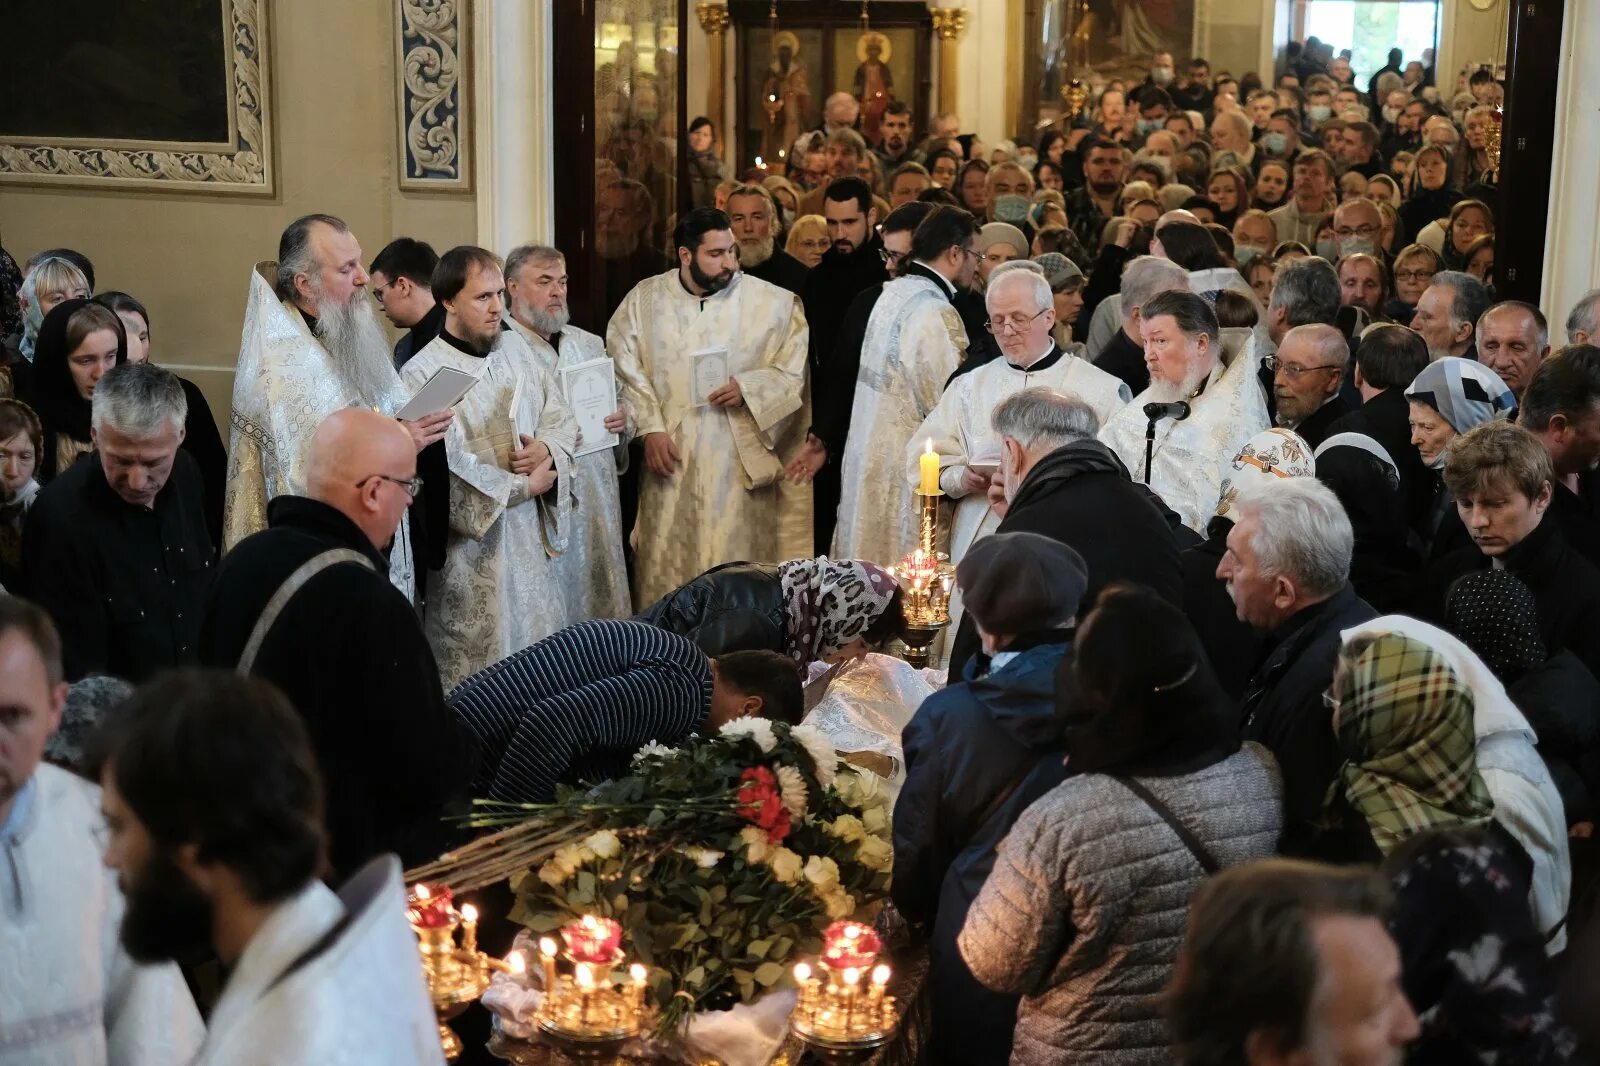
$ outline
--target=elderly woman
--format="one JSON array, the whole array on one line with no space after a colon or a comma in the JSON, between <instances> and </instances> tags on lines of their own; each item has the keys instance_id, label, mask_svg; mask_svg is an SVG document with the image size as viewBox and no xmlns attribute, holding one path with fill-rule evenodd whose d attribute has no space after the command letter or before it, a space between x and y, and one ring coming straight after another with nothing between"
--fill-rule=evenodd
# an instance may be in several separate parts
<instances>
[{"instance_id":1,"label":"elderly woman","mask_svg":"<svg viewBox=\"0 0 1600 1066\"><path fill-rule=\"evenodd\" d=\"M66 258L50 256L39 261L27 273L18 292L17 299L22 318L22 331L17 348L25 359L33 360L38 333L46 315L62 302L71 299L86 299L90 294L89 282L81 269ZM18 380L19 389L24 383Z\"/></svg>"},{"instance_id":2,"label":"elderly woman","mask_svg":"<svg viewBox=\"0 0 1600 1066\"><path fill-rule=\"evenodd\" d=\"M825 557L774 564L739 562L723 564L689 581L636 616L636 620L686 636L712 657L743 650L768 650L786 654L803 666L815 662L837 663L885 646L901 634L901 592L892 574L876 564L850 560L831 560Z\"/></svg>"},{"instance_id":3,"label":"elderly woman","mask_svg":"<svg viewBox=\"0 0 1600 1066\"><path fill-rule=\"evenodd\" d=\"M1057 670L1057 704L1063 716L1069 778L1029 807L1000 846L992 871L969 911L957 945L974 978L992 991L1022 996L1010 1060L1014 1066L1143 1062L1161 1059L1167 1042L1161 998L1175 958L1188 902L1205 877L1221 868L1273 854L1283 822L1281 780L1272 756L1257 744L1240 745L1235 703L1221 690L1193 628L1182 612L1145 587L1116 585L1105 590L1077 633L1074 652Z\"/></svg>"},{"instance_id":4,"label":"elderly woman","mask_svg":"<svg viewBox=\"0 0 1600 1066\"><path fill-rule=\"evenodd\" d=\"M1085 275L1078 265L1065 255L1052 252L1037 256L1034 261L1043 271L1052 294L1056 323L1052 329L1052 338L1063 350L1082 356L1084 346L1073 341L1073 328L1084 306Z\"/></svg>"},{"instance_id":5,"label":"elderly woman","mask_svg":"<svg viewBox=\"0 0 1600 1066\"><path fill-rule=\"evenodd\" d=\"M1414 241L1426 226L1446 216L1463 195L1450 181L1451 162L1448 152L1437 146L1429 145L1419 150L1415 156L1411 195L1400 207L1400 216L1408 239Z\"/></svg>"},{"instance_id":6,"label":"elderly woman","mask_svg":"<svg viewBox=\"0 0 1600 1066\"><path fill-rule=\"evenodd\" d=\"M1516 399L1496 373L1477 361L1451 356L1431 362L1405 391L1410 409L1411 440L1425 464L1436 474L1433 502L1426 510L1417 533L1428 549L1426 557L1432 559L1472 543L1442 479L1446 447L1454 437L1492 419L1510 417L1516 411Z\"/></svg>"},{"instance_id":7,"label":"elderly woman","mask_svg":"<svg viewBox=\"0 0 1600 1066\"><path fill-rule=\"evenodd\" d=\"M785 250L801 262L807 269L814 268L831 245L827 231L826 220L820 215L804 215L796 219L788 235Z\"/></svg>"},{"instance_id":8,"label":"elderly woman","mask_svg":"<svg viewBox=\"0 0 1600 1066\"><path fill-rule=\"evenodd\" d=\"M1382 309L1385 317L1399 324L1409 326L1419 300L1435 275L1444 268L1437 253L1423 245L1413 244L1402 249L1394 259L1393 272L1394 296Z\"/></svg>"}]
</instances>

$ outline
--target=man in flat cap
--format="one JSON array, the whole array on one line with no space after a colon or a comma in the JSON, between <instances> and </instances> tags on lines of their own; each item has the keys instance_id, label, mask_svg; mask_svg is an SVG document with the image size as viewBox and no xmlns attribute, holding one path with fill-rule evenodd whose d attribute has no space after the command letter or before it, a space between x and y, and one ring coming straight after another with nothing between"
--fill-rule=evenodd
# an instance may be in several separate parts
<instances>
[{"instance_id":1,"label":"man in flat cap","mask_svg":"<svg viewBox=\"0 0 1600 1066\"><path fill-rule=\"evenodd\" d=\"M957 582L982 640L983 654L972 657L961 681L929 696L902 733L906 776L893 817L896 876L891 891L897 907L910 921L932 926L930 974L934 1031L928 1042L938 1063L1004 1062L1009 1053L1018 999L990 992L973 979L954 944L969 906L989 874L997 846L1021 812L1065 777L1063 744L1057 723L1054 673L1071 643L1073 622L1088 581L1087 567L1076 550L1035 532L993 534L974 543L957 567Z\"/></svg>"}]
</instances>

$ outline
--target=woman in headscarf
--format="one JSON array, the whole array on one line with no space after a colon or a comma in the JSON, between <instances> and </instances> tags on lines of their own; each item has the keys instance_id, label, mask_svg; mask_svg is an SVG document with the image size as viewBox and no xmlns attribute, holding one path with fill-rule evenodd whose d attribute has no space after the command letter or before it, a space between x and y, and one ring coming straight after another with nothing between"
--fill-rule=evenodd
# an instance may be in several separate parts
<instances>
[{"instance_id":1,"label":"woman in headscarf","mask_svg":"<svg viewBox=\"0 0 1600 1066\"><path fill-rule=\"evenodd\" d=\"M1515 397L1495 372L1474 360L1450 356L1430 363L1405 391L1410 407L1411 440L1426 465L1433 471L1436 479L1432 504L1425 510L1421 527L1415 530L1426 547L1425 558L1430 560L1472 543L1442 480L1445 448L1452 438L1490 420L1514 415L1517 406Z\"/></svg>"},{"instance_id":2,"label":"woman in headscarf","mask_svg":"<svg viewBox=\"0 0 1600 1066\"><path fill-rule=\"evenodd\" d=\"M823 557L772 564L738 562L723 564L689 581L636 616L636 620L686 636L713 657L732 651L767 650L788 655L803 667L813 662L837 663L881 648L901 634L900 588L888 570L868 562Z\"/></svg>"},{"instance_id":3,"label":"woman in headscarf","mask_svg":"<svg viewBox=\"0 0 1600 1066\"><path fill-rule=\"evenodd\" d=\"M1455 204L1462 199L1462 193L1450 182L1451 160L1446 150L1433 144L1422 148L1416 153L1412 181L1412 193L1399 209L1407 240L1416 241L1423 228L1447 215Z\"/></svg>"},{"instance_id":4,"label":"woman in headscarf","mask_svg":"<svg viewBox=\"0 0 1600 1066\"><path fill-rule=\"evenodd\" d=\"M1116 584L1103 591L1057 671L1057 703L1064 716L1068 779L1027 808L1000 846L992 871L969 911L957 944L974 977L992 991L1021 996L1010 1061L1015 1066L1141 1062L1128 1048L1160 1060L1165 1041L1161 1001L1181 936L1188 900L1206 876L1218 869L1273 854L1282 828L1282 783L1275 761L1262 746L1239 743L1237 705L1221 689L1185 614L1144 587Z\"/></svg>"},{"instance_id":5,"label":"woman in headscarf","mask_svg":"<svg viewBox=\"0 0 1600 1066\"><path fill-rule=\"evenodd\" d=\"M1445 232L1441 256L1446 269L1462 271L1466 270L1474 243L1484 235L1493 235L1495 231L1495 220L1492 212L1486 204L1479 200L1463 199L1453 205L1443 226Z\"/></svg>"},{"instance_id":6,"label":"woman in headscarf","mask_svg":"<svg viewBox=\"0 0 1600 1066\"><path fill-rule=\"evenodd\" d=\"M27 399L43 425L43 447L38 459L38 479L43 485L93 448L91 437L91 399L95 384L106 371L127 361L126 332L116 312L86 299L71 299L59 304L45 316L38 333L33 364L33 378Z\"/></svg>"}]
</instances>

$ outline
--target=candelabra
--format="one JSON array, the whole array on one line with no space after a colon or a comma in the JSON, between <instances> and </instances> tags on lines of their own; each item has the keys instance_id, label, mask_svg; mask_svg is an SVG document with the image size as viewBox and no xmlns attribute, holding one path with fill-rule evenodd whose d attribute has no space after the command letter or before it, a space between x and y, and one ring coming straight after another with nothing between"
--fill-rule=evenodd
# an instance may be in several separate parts
<instances>
[{"instance_id":1,"label":"candelabra","mask_svg":"<svg viewBox=\"0 0 1600 1066\"><path fill-rule=\"evenodd\" d=\"M791 1030L821 1062L842 1064L862 1062L889 1041L900 1021L894 998L885 992L892 972L887 965L875 965L881 950L881 940L870 927L847 920L833 923L824 934L824 951L819 961L820 977L807 962L795 965L794 977L800 996L789 1023Z\"/></svg>"},{"instance_id":2,"label":"candelabra","mask_svg":"<svg viewBox=\"0 0 1600 1066\"><path fill-rule=\"evenodd\" d=\"M454 1062L463 1051L461 1040L447 1024L488 988L493 970L512 971L514 966L488 956L477 950L477 910L470 904L454 908L451 890L443 885L419 883L411 888L408 898L408 920L417 936L423 970L439 1025L439 1037L446 1060ZM457 945L457 930L461 931L461 944Z\"/></svg>"},{"instance_id":3,"label":"candelabra","mask_svg":"<svg viewBox=\"0 0 1600 1066\"><path fill-rule=\"evenodd\" d=\"M1485 151L1487 158L1489 172L1492 176L1491 180L1498 181L1501 162L1503 139L1503 123L1504 113L1502 108L1496 107L1490 116L1485 135Z\"/></svg>"},{"instance_id":4,"label":"candelabra","mask_svg":"<svg viewBox=\"0 0 1600 1066\"><path fill-rule=\"evenodd\" d=\"M615 1057L625 1043L640 1033L646 1012L645 1001L648 970L637 962L628 968L626 982L615 982L612 975L626 960L620 948L621 928L615 920L587 915L560 930L571 973L558 973L558 944L549 936L538 941L545 996L534 1021L543 1040L578 1061L601 1061Z\"/></svg>"},{"instance_id":5,"label":"candelabra","mask_svg":"<svg viewBox=\"0 0 1600 1066\"><path fill-rule=\"evenodd\" d=\"M901 587L902 599L904 659L914 667L927 666L929 647L940 631L949 624L949 602L954 573L947 554L938 551L938 525L939 503L942 493L939 487L939 459L930 439L921 458L919 486L914 494L919 502L918 546L903 557L899 565L889 569Z\"/></svg>"}]
</instances>

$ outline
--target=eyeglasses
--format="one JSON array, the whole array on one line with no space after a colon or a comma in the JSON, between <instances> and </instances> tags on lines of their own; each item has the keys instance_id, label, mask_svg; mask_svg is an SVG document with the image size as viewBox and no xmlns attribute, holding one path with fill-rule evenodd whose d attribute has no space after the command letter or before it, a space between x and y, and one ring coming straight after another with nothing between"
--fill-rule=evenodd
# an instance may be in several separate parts
<instances>
[{"instance_id":1,"label":"eyeglasses","mask_svg":"<svg viewBox=\"0 0 1600 1066\"><path fill-rule=\"evenodd\" d=\"M879 252L882 262L888 266L893 267L903 258L906 253L896 252L890 250L886 248L880 248Z\"/></svg>"},{"instance_id":2,"label":"eyeglasses","mask_svg":"<svg viewBox=\"0 0 1600 1066\"><path fill-rule=\"evenodd\" d=\"M1000 334L1008 324L1016 333L1024 332L1036 320L1052 308L1047 307L1030 316L1018 313L1003 318L987 320L985 324L988 331L994 334Z\"/></svg>"},{"instance_id":3,"label":"eyeglasses","mask_svg":"<svg viewBox=\"0 0 1600 1066\"><path fill-rule=\"evenodd\" d=\"M381 286L373 286L369 288L369 292L376 303L382 306L384 302L384 294L386 290L392 288L397 282L390 282L389 284Z\"/></svg>"},{"instance_id":4,"label":"eyeglasses","mask_svg":"<svg viewBox=\"0 0 1600 1066\"><path fill-rule=\"evenodd\" d=\"M378 478L392 483L402 488L410 497L415 498L423 488L423 479L420 475L407 480L380 473L367 476L355 484L358 489L374 478Z\"/></svg>"},{"instance_id":5,"label":"eyeglasses","mask_svg":"<svg viewBox=\"0 0 1600 1066\"><path fill-rule=\"evenodd\" d=\"M1352 228L1351 227L1335 228L1334 232L1337 237L1344 238L1355 236L1368 237L1376 236L1380 231L1381 227L1371 224Z\"/></svg>"},{"instance_id":6,"label":"eyeglasses","mask_svg":"<svg viewBox=\"0 0 1600 1066\"><path fill-rule=\"evenodd\" d=\"M1275 374L1281 369L1288 379L1298 379L1301 375L1316 371L1338 369L1343 369L1343 364L1330 364L1317 366L1303 367L1285 363L1280 357L1275 355L1264 358L1263 364L1271 373Z\"/></svg>"},{"instance_id":7,"label":"eyeglasses","mask_svg":"<svg viewBox=\"0 0 1600 1066\"><path fill-rule=\"evenodd\" d=\"M1417 270L1401 271L1396 271L1394 276L1397 281L1420 282L1430 280L1434 275L1434 271L1422 269Z\"/></svg>"}]
</instances>

